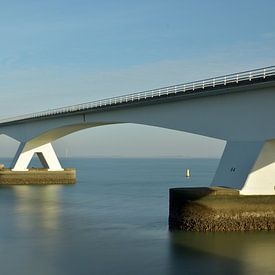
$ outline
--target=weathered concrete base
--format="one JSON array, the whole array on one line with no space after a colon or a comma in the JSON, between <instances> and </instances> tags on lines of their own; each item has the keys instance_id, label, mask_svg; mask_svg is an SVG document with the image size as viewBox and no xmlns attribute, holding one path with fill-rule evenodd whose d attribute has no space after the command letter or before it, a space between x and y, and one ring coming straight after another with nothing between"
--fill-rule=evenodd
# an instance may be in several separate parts
<instances>
[{"instance_id":1,"label":"weathered concrete base","mask_svg":"<svg viewBox=\"0 0 275 275\"><path fill-rule=\"evenodd\" d=\"M178 188L170 189L169 225L170 230L199 231L244 231L267 230L275 230L275 195L260 195L246 196L240 195L238 190L217 187L209 188L203 187L201 188Z\"/></svg>"},{"instance_id":2,"label":"weathered concrete base","mask_svg":"<svg viewBox=\"0 0 275 275\"><path fill-rule=\"evenodd\" d=\"M34 168L27 171L13 171L10 169L0 169L0 185L32 185L30 184L36 185L59 184L72 184L76 183L76 170L73 168L68 168L63 171L49 171L43 168L39 169Z\"/></svg>"}]
</instances>

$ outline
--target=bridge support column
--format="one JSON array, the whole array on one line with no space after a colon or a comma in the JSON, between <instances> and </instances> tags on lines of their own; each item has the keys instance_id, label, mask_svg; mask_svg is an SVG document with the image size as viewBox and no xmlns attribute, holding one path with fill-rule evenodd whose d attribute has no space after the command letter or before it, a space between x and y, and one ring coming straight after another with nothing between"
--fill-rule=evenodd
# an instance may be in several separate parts
<instances>
[{"instance_id":1,"label":"bridge support column","mask_svg":"<svg viewBox=\"0 0 275 275\"><path fill-rule=\"evenodd\" d=\"M51 143L48 143L34 148L30 142L26 142L28 143L21 143L18 149L15 157L12 164L12 171L28 171L28 166L32 158L35 153L38 155L40 161L44 168L48 169L48 171L63 171L63 170L52 146Z\"/></svg>"},{"instance_id":2,"label":"bridge support column","mask_svg":"<svg viewBox=\"0 0 275 275\"><path fill-rule=\"evenodd\" d=\"M212 186L224 186L240 190L240 195L275 195L275 140L271 140L267 141L259 141L251 142L241 141L227 142L224 152L215 176L211 185Z\"/></svg>"},{"instance_id":3,"label":"bridge support column","mask_svg":"<svg viewBox=\"0 0 275 275\"><path fill-rule=\"evenodd\" d=\"M211 187L191 188L176 188L170 189L169 226L170 230L199 231L236 231L275 230L275 140L249 142L247 141L228 141ZM254 195L252 196L243 196L245 195Z\"/></svg>"}]
</instances>

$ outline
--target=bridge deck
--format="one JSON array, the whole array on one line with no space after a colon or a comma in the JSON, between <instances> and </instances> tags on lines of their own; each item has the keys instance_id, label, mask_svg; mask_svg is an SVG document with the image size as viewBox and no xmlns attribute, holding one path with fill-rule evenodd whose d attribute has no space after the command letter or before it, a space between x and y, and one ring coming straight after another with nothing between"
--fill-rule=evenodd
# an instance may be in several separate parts
<instances>
[{"instance_id":1,"label":"bridge deck","mask_svg":"<svg viewBox=\"0 0 275 275\"><path fill-rule=\"evenodd\" d=\"M182 97L205 96L214 95L218 93L225 92L232 88L237 87L242 87L254 84L275 81L275 66L272 66L264 68L227 75L191 82L156 89L140 92L125 95L111 98L104 99L86 103L80 104L34 113L18 116L0 120L0 125L4 126L4 125L22 122L28 120L33 120L42 119L48 117L69 115L77 113L81 113L105 110L110 108L141 104L153 104L165 100L176 100L184 98Z\"/></svg>"}]
</instances>

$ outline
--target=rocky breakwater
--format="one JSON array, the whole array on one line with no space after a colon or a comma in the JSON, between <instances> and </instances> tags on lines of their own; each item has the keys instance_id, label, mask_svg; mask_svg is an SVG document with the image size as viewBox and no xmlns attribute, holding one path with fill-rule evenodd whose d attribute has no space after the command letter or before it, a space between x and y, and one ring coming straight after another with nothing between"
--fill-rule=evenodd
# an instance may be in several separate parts
<instances>
[{"instance_id":1,"label":"rocky breakwater","mask_svg":"<svg viewBox=\"0 0 275 275\"><path fill-rule=\"evenodd\" d=\"M275 230L275 196L261 195L246 196L240 195L238 190L223 188L209 188L203 187L201 188L178 188L170 189L169 203L169 226L170 230L197 231L245 231L268 230Z\"/></svg>"},{"instance_id":2,"label":"rocky breakwater","mask_svg":"<svg viewBox=\"0 0 275 275\"><path fill-rule=\"evenodd\" d=\"M40 168L33 168L26 171L13 171L10 169L6 168L2 165L0 168L0 185L37 185L60 184L72 184L76 183L76 169L72 168L66 168L62 171L48 171L48 169Z\"/></svg>"}]
</instances>

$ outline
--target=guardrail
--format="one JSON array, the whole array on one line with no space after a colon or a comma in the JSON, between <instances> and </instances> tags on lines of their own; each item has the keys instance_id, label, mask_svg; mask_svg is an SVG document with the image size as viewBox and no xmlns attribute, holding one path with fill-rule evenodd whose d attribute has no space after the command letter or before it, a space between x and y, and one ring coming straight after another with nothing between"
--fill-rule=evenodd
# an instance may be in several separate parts
<instances>
[{"instance_id":1,"label":"guardrail","mask_svg":"<svg viewBox=\"0 0 275 275\"><path fill-rule=\"evenodd\" d=\"M207 79L191 82L155 89L125 95L121 96L104 99L65 107L34 113L18 116L0 120L0 124L5 123L34 118L46 117L56 115L81 111L115 105L124 103L128 103L154 98L158 98L164 96L168 96L174 94L200 91L210 87L214 88L217 86L223 85L225 86L233 83L237 84L246 81L250 81L258 79L263 79L267 78L271 76L275 76L275 66L271 66L267 67L253 70L236 73Z\"/></svg>"}]
</instances>

